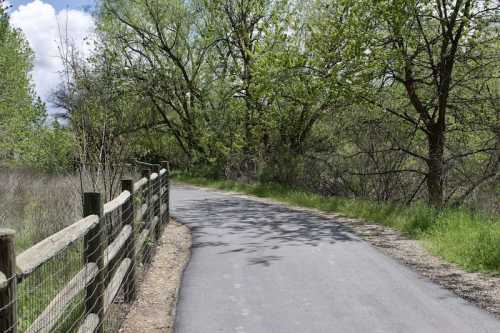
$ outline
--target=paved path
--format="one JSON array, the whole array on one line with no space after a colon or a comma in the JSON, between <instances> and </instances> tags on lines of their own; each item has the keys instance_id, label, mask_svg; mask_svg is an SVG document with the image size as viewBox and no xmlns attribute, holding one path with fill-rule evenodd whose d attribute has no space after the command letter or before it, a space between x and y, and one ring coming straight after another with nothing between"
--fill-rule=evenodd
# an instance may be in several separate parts
<instances>
[{"instance_id":1,"label":"paved path","mask_svg":"<svg viewBox=\"0 0 500 333\"><path fill-rule=\"evenodd\" d=\"M309 213L298 212L276 205L266 204L187 186L174 186L171 195L173 214L193 229L193 253L183 278L177 310L176 333L332 333L417 332L421 333L500 332L500 321L441 288L429 282L348 232L335 222Z\"/></svg>"}]
</instances>

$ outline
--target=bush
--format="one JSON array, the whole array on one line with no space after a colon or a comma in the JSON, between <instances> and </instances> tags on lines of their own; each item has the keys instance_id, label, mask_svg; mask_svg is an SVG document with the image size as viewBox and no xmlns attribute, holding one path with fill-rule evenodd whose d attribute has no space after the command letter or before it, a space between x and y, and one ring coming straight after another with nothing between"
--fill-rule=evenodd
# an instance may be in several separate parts
<instances>
[{"instance_id":1,"label":"bush","mask_svg":"<svg viewBox=\"0 0 500 333\"><path fill-rule=\"evenodd\" d=\"M23 143L19 150L19 154L16 165L17 164L23 167L29 167L47 173L58 173L70 170L73 161L74 149L72 136L70 130L62 127L56 121L52 127L45 127L37 129L35 133L32 133L31 138Z\"/></svg>"}]
</instances>

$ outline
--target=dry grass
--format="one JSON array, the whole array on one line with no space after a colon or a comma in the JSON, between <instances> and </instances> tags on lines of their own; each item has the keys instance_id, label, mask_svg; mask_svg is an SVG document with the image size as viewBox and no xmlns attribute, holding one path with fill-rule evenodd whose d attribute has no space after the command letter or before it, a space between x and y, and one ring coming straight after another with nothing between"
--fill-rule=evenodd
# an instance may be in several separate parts
<instances>
[{"instance_id":1,"label":"dry grass","mask_svg":"<svg viewBox=\"0 0 500 333\"><path fill-rule=\"evenodd\" d=\"M12 228L17 231L16 238L16 245L18 250L24 249L45 238L78 220L81 215L81 201L79 177L75 175L48 175L25 170L0 169L0 227Z\"/></svg>"},{"instance_id":2,"label":"dry grass","mask_svg":"<svg viewBox=\"0 0 500 333\"><path fill-rule=\"evenodd\" d=\"M81 219L82 205L81 200L82 186L79 175L75 173L59 174L47 174L27 169L13 169L0 167L0 228L11 228L16 230L16 246L18 251L24 250L67 226ZM104 194L105 202L119 193L119 177L115 177L112 194L109 190L105 191L101 177L92 180L89 176L83 176L83 188L87 191L99 191ZM128 169L122 177L131 177L136 180L138 176Z\"/></svg>"},{"instance_id":3,"label":"dry grass","mask_svg":"<svg viewBox=\"0 0 500 333\"><path fill-rule=\"evenodd\" d=\"M78 174L50 175L29 170L0 168L0 228L11 228L16 230L16 250L17 254L58 231L78 221L81 217L82 208L81 201L82 185ZM56 295L82 267L82 259L83 244L81 239L33 272L18 285L18 296L17 300L18 312L18 327L21 332L28 327ZM82 300L83 295L79 295L72 303L64 319L59 322L53 332L67 332L80 320L83 313ZM112 332L117 330L123 319L123 312L118 304L119 311L109 311L105 320L106 331ZM103 192L104 187L101 179L97 179L93 187L87 177L83 178L83 188L88 191L95 190ZM119 191L119 181L115 181L114 190Z\"/></svg>"}]
</instances>

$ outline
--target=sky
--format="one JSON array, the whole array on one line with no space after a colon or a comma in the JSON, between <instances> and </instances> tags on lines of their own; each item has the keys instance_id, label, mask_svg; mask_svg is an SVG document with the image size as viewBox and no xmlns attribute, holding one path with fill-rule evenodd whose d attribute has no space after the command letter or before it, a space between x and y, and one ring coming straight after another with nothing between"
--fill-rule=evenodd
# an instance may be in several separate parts
<instances>
[{"instance_id":1,"label":"sky","mask_svg":"<svg viewBox=\"0 0 500 333\"><path fill-rule=\"evenodd\" d=\"M88 42L92 37L94 21L90 12L95 0L9 0L11 7L9 11L11 25L22 30L25 36L34 52L35 60L32 76L36 92L47 105L49 115L59 112L51 103L51 95L62 81L61 71L63 67L59 54L59 50L61 31L67 31L68 38L80 51L84 55L89 55L91 48Z\"/></svg>"}]
</instances>

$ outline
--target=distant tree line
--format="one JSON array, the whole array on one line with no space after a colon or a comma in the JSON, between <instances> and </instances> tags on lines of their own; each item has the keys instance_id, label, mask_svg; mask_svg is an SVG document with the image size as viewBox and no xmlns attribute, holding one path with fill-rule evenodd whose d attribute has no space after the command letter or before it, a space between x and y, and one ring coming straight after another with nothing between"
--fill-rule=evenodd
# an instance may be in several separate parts
<instances>
[{"instance_id":1,"label":"distant tree line","mask_svg":"<svg viewBox=\"0 0 500 333\"><path fill-rule=\"evenodd\" d=\"M71 164L72 148L71 133L56 122L49 123L45 104L35 94L31 77L31 72L33 65L34 55L22 33L9 25L9 18L5 9L6 3L0 0L0 166L17 166L32 167L46 171L54 172L67 170Z\"/></svg>"}]
</instances>

